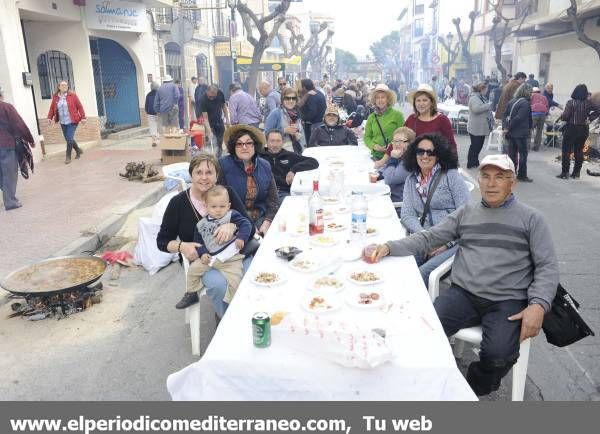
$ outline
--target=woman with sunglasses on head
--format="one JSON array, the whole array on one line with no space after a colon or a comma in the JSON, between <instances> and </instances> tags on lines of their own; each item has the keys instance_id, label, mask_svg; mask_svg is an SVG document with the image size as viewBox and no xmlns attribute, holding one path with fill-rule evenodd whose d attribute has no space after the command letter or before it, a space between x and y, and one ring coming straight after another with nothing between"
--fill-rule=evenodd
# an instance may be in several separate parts
<instances>
[{"instance_id":1,"label":"woman with sunglasses on head","mask_svg":"<svg viewBox=\"0 0 600 434\"><path fill-rule=\"evenodd\" d=\"M390 186L390 191L392 202L403 202L403 196L404 186L406 179L410 174L405 168L403 164L403 159L409 144L415 140L415 133L409 127L401 127L395 130L392 138L390 156L386 154L382 160L387 158L386 162L381 170L385 183Z\"/></svg>"},{"instance_id":2,"label":"woman with sunglasses on head","mask_svg":"<svg viewBox=\"0 0 600 434\"><path fill-rule=\"evenodd\" d=\"M417 137L408 147L404 155L403 162L404 167L410 174L404 183L403 202L401 213L402 223L410 234L427 229L438 224L447 216L463 205L470 201L469 189L458 171L458 158L448 145L446 139L438 134L425 134ZM428 285L429 274L438 266L453 255L457 249L457 243L453 242L432 251L425 257L415 257L426 286ZM428 201L429 205L427 212L425 208Z\"/></svg>"},{"instance_id":3,"label":"woman with sunglasses on head","mask_svg":"<svg viewBox=\"0 0 600 434\"><path fill-rule=\"evenodd\" d=\"M219 161L222 170L219 179L220 184L230 186L245 205L246 211L260 235L264 235L268 230L279 207L279 198L276 183L269 162L258 156L263 151L266 140L264 134L257 128L247 125L241 124L230 127L225 131L224 138L229 155L222 157Z\"/></svg>"},{"instance_id":4,"label":"woman with sunglasses on head","mask_svg":"<svg viewBox=\"0 0 600 434\"><path fill-rule=\"evenodd\" d=\"M297 108L298 94L294 88L288 87L284 87L281 93L281 106L271 111L265 121L265 131L278 130L282 133L284 140L283 149L300 154L306 146L306 142L299 112Z\"/></svg>"}]
</instances>

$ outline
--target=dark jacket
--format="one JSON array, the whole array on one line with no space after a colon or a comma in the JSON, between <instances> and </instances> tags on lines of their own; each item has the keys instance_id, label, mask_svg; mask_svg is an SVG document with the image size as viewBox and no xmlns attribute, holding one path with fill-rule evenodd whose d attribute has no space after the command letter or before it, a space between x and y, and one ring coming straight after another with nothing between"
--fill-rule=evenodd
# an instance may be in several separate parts
<instances>
[{"instance_id":1,"label":"dark jacket","mask_svg":"<svg viewBox=\"0 0 600 434\"><path fill-rule=\"evenodd\" d=\"M154 102L157 91L156 90L152 90L146 95L145 104L145 110L148 115L157 115L157 113L155 109L154 108Z\"/></svg>"},{"instance_id":2,"label":"dark jacket","mask_svg":"<svg viewBox=\"0 0 600 434\"><path fill-rule=\"evenodd\" d=\"M318 161L311 157L307 157L282 149L279 153L273 154L267 151L262 152L260 156L271 164L272 171L278 190L288 192L290 191L290 186L287 184L286 179L288 172L298 173L299 172L317 169L319 165Z\"/></svg>"},{"instance_id":3,"label":"dark jacket","mask_svg":"<svg viewBox=\"0 0 600 434\"><path fill-rule=\"evenodd\" d=\"M266 220L272 221L278 209L278 200L273 204L270 197L271 182L273 185L272 187L275 191L275 196L277 196L276 187L270 164L265 160L255 155L253 176L257 187L257 195L254 201L254 208L259 211L259 217L265 217ZM247 175L242 161L232 155L228 155L221 158L219 161L221 169L221 177L218 183L232 187L243 202L245 202L247 193Z\"/></svg>"},{"instance_id":4,"label":"dark jacket","mask_svg":"<svg viewBox=\"0 0 600 434\"><path fill-rule=\"evenodd\" d=\"M508 130L507 136L514 138L523 138L529 137L530 131L533 127L532 123L531 108L530 101L524 98L518 98L520 99L512 98L509 102L502 118L502 126L504 130ZM511 110L514 104L515 106L511 116ZM510 114L510 122L507 121Z\"/></svg>"},{"instance_id":5,"label":"dark jacket","mask_svg":"<svg viewBox=\"0 0 600 434\"><path fill-rule=\"evenodd\" d=\"M0 102L0 122L6 125L9 130L0 127L0 148L15 148L15 138L19 137L31 144L32 147L36 145L29 129L22 118L11 104L1 101Z\"/></svg>"},{"instance_id":6,"label":"dark jacket","mask_svg":"<svg viewBox=\"0 0 600 434\"><path fill-rule=\"evenodd\" d=\"M308 147L321 146L344 145L358 145L357 139L353 131L343 125L337 125L333 127L330 127L323 123L313 128L308 146Z\"/></svg>"},{"instance_id":7,"label":"dark jacket","mask_svg":"<svg viewBox=\"0 0 600 434\"><path fill-rule=\"evenodd\" d=\"M547 99L549 108L556 107L558 107L560 104L552 99L554 98L553 94L551 94L545 90L543 92L543 96Z\"/></svg>"},{"instance_id":8,"label":"dark jacket","mask_svg":"<svg viewBox=\"0 0 600 434\"><path fill-rule=\"evenodd\" d=\"M196 117L200 117L202 114L201 104L201 100L208 88L208 85L204 84L200 85L200 84L196 86L196 87L194 95L194 105L195 109Z\"/></svg>"},{"instance_id":9,"label":"dark jacket","mask_svg":"<svg viewBox=\"0 0 600 434\"><path fill-rule=\"evenodd\" d=\"M301 117L304 122L313 124L321 122L324 116L326 108L326 100L324 95L317 90L315 95L309 94L304 105L300 109Z\"/></svg>"},{"instance_id":10,"label":"dark jacket","mask_svg":"<svg viewBox=\"0 0 600 434\"><path fill-rule=\"evenodd\" d=\"M169 242L178 238L184 242L192 242L194 238L194 233L196 225L199 221L188 197L188 189L173 197L166 208L157 238L157 247L162 251L167 252L167 246ZM237 194L231 187L227 186L231 208L237 211L245 217L249 219L243 203ZM250 239L254 236L255 229L253 225Z\"/></svg>"}]
</instances>

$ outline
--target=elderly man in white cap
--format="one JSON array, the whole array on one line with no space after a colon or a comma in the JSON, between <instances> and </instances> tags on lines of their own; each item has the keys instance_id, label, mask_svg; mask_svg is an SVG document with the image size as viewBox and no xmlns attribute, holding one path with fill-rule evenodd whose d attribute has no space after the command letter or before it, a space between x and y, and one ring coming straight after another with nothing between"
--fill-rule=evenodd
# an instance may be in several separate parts
<instances>
[{"instance_id":1,"label":"elderly man in white cap","mask_svg":"<svg viewBox=\"0 0 600 434\"><path fill-rule=\"evenodd\" d=\"M519 202L512 192L516 184L515 167L508 155L487 155L481 163L479 177L482 201L462 206L436 226L398 241L391 241L377 247L374 257L376 261L388 255L401 256L424 254L451 241L458 240L459 248L455 256L451 274L452 286L435 300L434 306L447 336L453 336L458 330L481 324L483 331L480 359L469 366L467 380L477 395L485 395L499 388L502 377L506 375L518 358L520 342L539 333L545 313L549 311L556 292L559 276L558 265L549 228L540 212Z\"/></svg>"},{"instance_id":2,"label":"elderly man in white cap","mask_svg":"<svg viewBox=\"0 0 600 434\"><path fill-rule=\"evenodd\" d=\"M163 82L158 90L154 100L154 108L156 113L159 114L163 128L168 132L179 129L178 102L180 95L179 87L173 83L173 78L168 74L163 78Z\"/></svg>"}]
</instances>

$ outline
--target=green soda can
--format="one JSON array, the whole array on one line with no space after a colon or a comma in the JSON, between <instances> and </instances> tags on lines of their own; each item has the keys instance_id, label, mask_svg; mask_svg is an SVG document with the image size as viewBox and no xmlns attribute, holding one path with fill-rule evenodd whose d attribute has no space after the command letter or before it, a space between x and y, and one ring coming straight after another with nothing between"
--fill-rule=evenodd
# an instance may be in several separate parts
<instances>
[{"instance_id":1,"label":"green soda can","mask_svg":"<svg viewBox=\"0 0 600 434\"><path fill-rule=\"evenodd\" d=\"M258 312L253 315L252 318L253 342L255 347L260 348L265 348L270 346L271 340L271 330L270 317L268 313L262 312Z\"/></svg>"}]
</instances>

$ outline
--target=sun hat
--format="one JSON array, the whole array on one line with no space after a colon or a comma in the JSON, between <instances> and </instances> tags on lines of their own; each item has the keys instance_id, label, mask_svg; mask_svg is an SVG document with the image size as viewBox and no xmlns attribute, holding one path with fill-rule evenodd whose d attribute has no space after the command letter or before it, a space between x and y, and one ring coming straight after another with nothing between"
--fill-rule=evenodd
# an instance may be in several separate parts
<instances>
[{"instance_id":1,"label":"sun hat","mask_svg":"<svg viewBox=\"0 0 600 434\"><path fill-rule=\"evenodd\" d=\"M223 137L224 143L228 143L231 136L240 131L251 131L258 141L261 148L265 145L266 139L264 133L259 129L255 127L245 124L238 124L229 127L226 130Z\"/></svg>"},{"instance_id":2,"label":"sun hat","mask_svg":"<svg viewBox=\"0 0 600 434\"><path fill-rule=\"evenodd\" d=\"M436 93L430 85L426 84L421 84L418 88L409 94L407 98L410 104L411 103L412 103L415 97L418 93L424 93L428 94L433 101L437 104L437 97Z\"/></svg>"},{"instance_id":3,"label":"sun hat","mask_svg":"<svg viewBox=\"0 0 600 434\"><path fill-rule=\"evenodd\" d=\"M493 155L488 155L481 161L480 166L480 171L484 167L490 165L495 166L503 170L509 170L515 174L515 167L513 162L508 155L504 154L495 154Z\"/></svg>"},{"instance_id":4,"label":"sun hat","mask_svg":"<svg viewBox=\"0 0 600 434\"><path fill-rule=\"evenodd\" d=\"M397 97L396 98L396 93L390 89L387 85L383 83L380 83L372 90L371 94L371 98L374 103L374 99L375 95L379 92L383 92L386 93L387 97L390 102L390 106L392 106L396 103Z\"/></svg>"}]
</instances>

